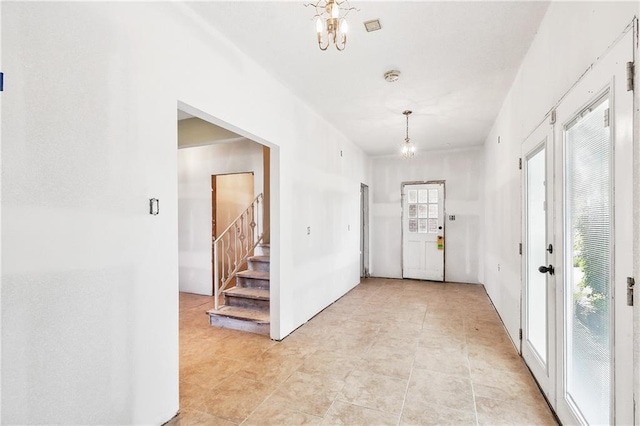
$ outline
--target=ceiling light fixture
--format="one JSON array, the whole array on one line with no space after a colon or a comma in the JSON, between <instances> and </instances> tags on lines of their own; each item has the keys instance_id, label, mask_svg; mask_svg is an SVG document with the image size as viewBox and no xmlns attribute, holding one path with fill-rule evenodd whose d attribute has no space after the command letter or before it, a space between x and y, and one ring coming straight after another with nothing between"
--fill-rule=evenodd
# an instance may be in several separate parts
<instances>
[{"instance_id":1,"label":"ceiling light fixture","mask_svg":"<svg viewBox=\"0 0 640 426\"><path fill-rule=\"evenodd\" d=\"M316 30L319 49L325 51L332 42L338 51L346 49L348 25L345 18L350 11L357 9L350 6L348 0L320 0L315 3L304 4L313 7L317 10L314 18L316 18Z\"/></svg>"},{"instance_id":2,"label":"ceiling light fixture","mask_svg":"<svg viewBox=\"0 0 640 426\"><path fill-rule=\"evenodd\" d=\"M408 128L409 116L413 112L409 110L405 110L403 113L406 117L406 137L401 149L401 155L404 159L408 159L412 158L415 154L415 147L410 141L408 133Z\"/></svg>"}]
</instances>

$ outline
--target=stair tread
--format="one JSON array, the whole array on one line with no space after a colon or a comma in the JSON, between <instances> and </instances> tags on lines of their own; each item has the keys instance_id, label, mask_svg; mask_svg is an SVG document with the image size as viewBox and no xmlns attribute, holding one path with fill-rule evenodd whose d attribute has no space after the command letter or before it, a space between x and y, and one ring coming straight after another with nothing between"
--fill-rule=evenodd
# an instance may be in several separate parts
<instances>
[{"instance_id":1,"label":"stair tread","mask_svg":"<svg viewBox=\"0 0 640 426\"><path fill-rule=\"evenodd\" d=\"M259 279L269 280L270 276L270 272L268 271L245 270L237 273L237 277L241 277Z\"/></svg>"},{"instance_id":2,"label":"stair tread","mask_svg":"<svg viewBox=\"0 0 640 426\"><path fill-rule=\"evenodd\" d=\"M255 255L257 256L253 256L249 257L249 260L257 262L270 262L270 256L260 255Z\"/></svg>"},{"instance_id":3,"label":"stair tread","mask_svg":"<svg viewBox=\"0 0 640 426\"><path fill-rule=\"evenodd\" d=\"M212 309L206 312L209 314L218 315L233 318L252 321L259 323L269 323L270 319L270 315L269 311L263 311L244 308L240 307L230 306L221 306L218 310Z\"/></svg>"},{"instance_id":4,"label":"stair tread","mask_svg":"<svg viewBox=\"0 0 640 426\"><path fill-rule=\"evenodd\" d=\"M270 300L270 291L266 289L238 287L237 286L223 291L225 295L239 296L247 298L262 300Z\"/></svg>"}]
</instances>

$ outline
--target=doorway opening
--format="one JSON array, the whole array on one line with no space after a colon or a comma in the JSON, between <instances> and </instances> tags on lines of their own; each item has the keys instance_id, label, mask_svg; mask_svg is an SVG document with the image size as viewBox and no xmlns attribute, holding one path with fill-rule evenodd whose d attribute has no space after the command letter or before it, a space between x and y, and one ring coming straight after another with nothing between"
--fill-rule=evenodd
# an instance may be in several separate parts
<instances>
[{"instance_id":1,"label":"doorway opening","mask_svg":"<svg viewBox=\"0 0 640 426\"><path fill-rule=\"evenodd\" d=\"M263 310L259 336L248 337L247 340L268 339L268 335L279 338L279 313L277 305L271 307L270 294L272 288L278 291L279 271L269 272L269 265L279 263L279 192L277 187L279 180L279 148L246 132L186 104L178 102L177 121L178 205L178 230L179 288L180 324L178 338L180 392L187 392L182 387L189 379L190 372L197 371L201 357L193 356L194 343L203 345L208 336L223 336L213 324L210 311L215 308L213 281L214 262L213 243L229 227L239 231L238 239L246 247L254 240L266 246L249 248L255 266L248 274L261 275L257 279L263 283L266 274L269 285L251 290L252 296L260 292L258 303ZM228 295L242 300L246 291ZM274 252L270 257L270 243L275 243ZM228 245L224 245L224 255L229 254ZM275 186L275 191L271 192L271 181ZM235 288L232 281L228 286ZM251 235L261 235L257 239ZM242 279L238 275L235 281Z\"/></svg>"},{"instance_id":2,"label":"doorway opening","mask_svg":"<svg viewBox=\"0 0 640 426\"><path fill-rule=\"evenodd\" d=\"M234 222L245 210L252 202L256 196L254 186L254 172L246 172L244 173L235 173L211 175L211 228L212 230L211 241L214 241L232 226ZM231 287L235 285L235 278L232 278L229 282L226 287ZM215 247L212 243L212 259L216 258L214 251ZM212 288L216 285L214 274L212 274ZM236 251L238 247L230 247L231 251ZM215 293L215 288L211 291Z\"/></svg>"},{"instance_id":3,"label":"doorway opening","mask_svg":"<svg viewBox=\"0 0 640 426\"><path fill-rule=\"evenodd\" d=\"M402 277L407 278L432 281L445 282L445 181L427 181L425 182L406 182L401 184L402 216Z\"/></svg>"},{"instance_id":4,"label":"doorway opening","mask_svg":"<svg viewBox=\"0 0 640 426\"><path fill-rule=\"evenodd\" d=\"M370 276L369 263L369 188L366 184L361 184L360 193L360 204L361 208L360 225L360 278L367 278Z\"/></svg>"}]
</instances>

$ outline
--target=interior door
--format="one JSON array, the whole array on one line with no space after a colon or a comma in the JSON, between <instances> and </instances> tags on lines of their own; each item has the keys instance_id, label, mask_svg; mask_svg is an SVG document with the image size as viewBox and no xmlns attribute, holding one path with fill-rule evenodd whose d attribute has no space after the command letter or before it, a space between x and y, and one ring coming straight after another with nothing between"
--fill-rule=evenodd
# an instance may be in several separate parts
<instances>
[{"instance_id":1,"label":"interior door","mask_svg":"<svg viewBox=\"0 0 640 426\"><path fill-rule=\"evenodd\" d=\"M402 217L402 251L403 265L402 274L403 278L409 278L433 281L444 281L444 239L445 233L444 219L445 211L444 207L445 193L445 186L443 181L424 183L410 183L402 185L402 198L403 202Z\"/></svg>"},{"instance_id":2,"label":"interior door","mask_svg":"<svg viewBox=\"0 0 640 426\"><path fill-rule=\"evenodd\" d=\"M523 209L524 215L522 265L523 277L522 302L522 356L537 380L546 397L552 404L555 399L555 298L555 275L551 273L555 262L553 222L554 207L553 198L553 139L552 126L547 119L525 141L522 146L523 172Z\"/></svg>"},{"instance_id":3,"label":"interior door","mask_svg":"<svg viewBox=\"0 0 640 426\"><path fill-rule=\"evenodd\" d=\"M556 269L558 296L558 384L556 413L564 424L633 424L632 308L626 305L626 277L633 274L633 205L632 179L633 173L633 93L626 89L626 63L633 60L633 38L630 30L593 68L572 90L557 108L557 121L554 129L556 145L556 176L562 179L556 187L557 214L555 227L562 259Z\"/></svg>"}]
</instances>

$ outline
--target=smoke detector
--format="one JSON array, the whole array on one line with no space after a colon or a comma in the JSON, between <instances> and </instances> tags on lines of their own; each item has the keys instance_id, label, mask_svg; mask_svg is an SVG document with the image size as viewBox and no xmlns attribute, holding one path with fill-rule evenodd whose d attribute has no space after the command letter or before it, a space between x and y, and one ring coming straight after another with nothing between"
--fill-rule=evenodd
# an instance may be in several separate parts
<instances>
[{"instance_id":1,"label":"smoke detector","mask_svg":"<svg viewBox=\"0 0 640 426\"><path fill-rule=\"evenodd\" d=\"M399 79L400 75L400 71L396 70L389 70L391 71L387 71L384 75L384 79L388 82L395 82Z\"/></svg>"}]
</instances>

